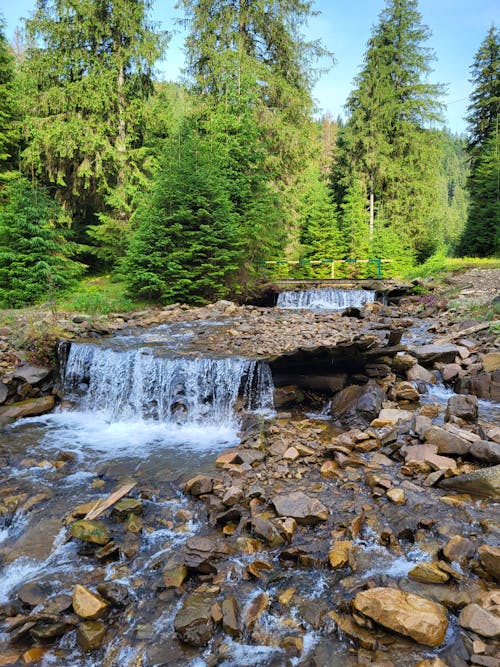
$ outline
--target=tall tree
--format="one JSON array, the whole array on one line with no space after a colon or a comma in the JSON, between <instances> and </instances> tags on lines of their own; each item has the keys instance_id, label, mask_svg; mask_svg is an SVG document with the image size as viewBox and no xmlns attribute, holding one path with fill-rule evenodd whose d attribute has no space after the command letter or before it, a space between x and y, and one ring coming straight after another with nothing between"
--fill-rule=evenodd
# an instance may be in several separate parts
<instances>
[{"instance_id":1,"label":"tall tree","mask_svg":"<svg viewBox=\"0 0 500 667\"><path fill-rule=\"evenodd\" d=\"M341 134L337 160L344 172L339 174L338 166L334 171L344 191L350 186L348 173L366 184L369 214L368 220L370 237L374 236L377 216L409 238L419 254L426 255L432 250L432 230L428 229L427 223L434 197L437 174L437 149L429 128L441 118L439 98L443 91L442 86L427 82L433 53L425 45L430 30L422 24L416 0L387 0L369 42L361 71L355 80L355 87L348 99L346 106L349 116L346 126Z\"/></svg>"},{"instance_id":2,"label":"tall tree","mask_svg":"<svg viewBox=\"0 0 500 667\"><path fill-rule=\"evenodd\" d=\"M37 0L36 10L26 23L27 43L24 62L25 76L25 137L28 144L23 156L25 169L38 175L43 182L56 190L58 200L71 212L80 226L86 226L100 218L106 229L105 235L94 229L98 243L112 245L114 250L103 250L104 259L123 248L134 190L141 181L142 102L152 90L153 65L163 51L166 36L158 32L146 17L151 5L151 0L90 0L84 3L73 0Z\"/></svg>"},{"instance_id":3,"label":"tall tree","mask_svg":"<svg viewBox=\"0 0 500 667\"><path fill-rule=\"evenodd\" d=\"M500 90L500 32L495 26L491 26L475 57L471 68L473 88L467 118L469 123L468 150L471 161L471 171L468 183L471 200L468 219L461 242L460 251L464 254L484 256L500 253Z\"/></svg>"},{"instance_id":4,"label":"tall tree","mask_svg":"<svg viewBox=\"0 0 500 667\"><path fill-rule=\"evenodd\" d=\"M14 80L15 68L14 59L4 33L4 21L0 15L0 186L15 176L17 167L18 133L15 121L17 120L16 101L14 86Z\"/></svg>"}]
</instances>

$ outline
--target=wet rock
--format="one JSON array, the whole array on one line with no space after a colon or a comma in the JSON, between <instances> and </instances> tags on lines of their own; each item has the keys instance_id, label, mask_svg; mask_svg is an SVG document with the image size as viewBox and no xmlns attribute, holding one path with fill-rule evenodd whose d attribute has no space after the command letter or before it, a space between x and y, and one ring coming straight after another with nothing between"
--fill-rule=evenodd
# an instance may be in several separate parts
<instances>
[{"instance_id":1,"label":"wet rock","mask_svg":"<svg viewBox=\"0 0 500 667\"><path fill-rule=\"evenodd\" d=\"M413 413L409 411L389 408L386 408L381 410L377 418L372 421L370 425L375 428L392 425L412 419Z\"/></svg>"},{"instance_id":2,"label":"wet rock","mask_svg":"<svg viewBox=\"0 0 500 667\"><path fill-rule=\"evenodd\" d=\"M406 504L406 494L403 488L391 488L386 492L386 496L395 504L402 505Z\"/></svg>"},{"instance_id":3,"label":"wet rock","mask_svg":"<svg viewBox=\"0 0 500 667\"><path fill-rule=\"evenodd\" d=\"M482 567L498 582L500 582L500 548L488 545L481 545L478 549L478 554Z\"/></svg>"},{"instance_id":4,"label":"wet rock","mask_svg":"<svg viewBox=\"0 0 500 667\"><path fill-rule=\"evenodd\" d=\"M302 391L295 385L289 385L278 387L274 390L274 407L277 409L290 405L295 405L299 404L303 401L304 395Z\"/></svg>"},{"instance_id":5,"label":"wet rock","mask_svg":"<svg viewBox=\"0 0 500 667\"><path fill-rule=\"evenodd\" d=\"M454 535L443 548L443 553L449 562L456 562L463 565L469 561L474 556L475 550L474 543L470 540L459 535Z\"/></svg>"},{"instance_id":6,"label":"wet rock","mask_svg":"<svg viewBox=\"0 0 500 667\"><path fill-rule=\"evenodd\" d=\"M51 395L38 398L32 398L5 406L0 406L0 425L4 425L23 417L40 415L50 411L54 408L55 402L55 397Z\"/></svg>"},{"instance_id":7,"label":"wet rock","mask_svg":"<svg viewBox=\"0 0 500 667\"><path fill-rule=\"evenodd\" d=\"M63 621L61 622L40 622L30 629L30 635L35 639L42 642L50 641L62 636L72 628L72 625Z\"/></svg>"},{"instance_id":8,"label":"wet rock","mask_svg":"<svg viewBox=\"0 0 500 667\"><path fill-rule=\"evenodd\" d=\"M121 520L126 520L131 513L136 515L143 514L144 510L144 507L142 502L138 500L130 498L122 498L115 504L112 511L112 515L115 516Z\"/></svg>"},{"instance_id":9,"label":"wet rock","mask_svg":"<svg viewBox=\"0 0 500 667\"><path fill-rule=\"evenodd\" d=\"M420 596L390 588L374 588L358 593L353 600L354 609L385 627L405 636L409 636L417 642L430 646L439 646L444 641L448 625L446 613L442 606Z\"/></svg>"},{"instance_id":10,"label":"wet rock","mask_svg":"<svg viewBox=\"0 0 500 667\"><path fill-rule=\"evenodd\" d=\"M44 613L55 614L60 614L68 610L72 605L72 597L68 595L64 594L60 594L53 597L46 601L44 605Z\"/></svg>"},{"instance_id":11,"label":"wet rock","mask_svg":"<svg viewBox=\"0 0 500 667\"><path fill-rule=\"evenodd\" d=\"M233 596L227 596L222 603L222 627L224 631L232 637L235 638L241 635L242 629L241 624L239 607L236 598Z\"/></svg>"},{"instance_id":12,"label":"wet rock","mask_svg":"<svg viewBox=\"0 0 500 667\"><path fill-rule=\"evenodd\" d=\"M436 379L433 374L418 363L413 366L406 371L406 376L409 381L422 382L427 384L434 383Z\"/></svg>"},{"instance_id":13,"label":"wet rock","mask_svg":"<svg viewBox=\"0 0 500 667\"><path fill-rule=\"evenodd\" d=\"M260 516L254 516L251 521L253 533L258 537L264 540L270 547L275 547L285 543L285 539L278 527L267 518Z\"/></svg>"},{"instance_id":14,"label":"wet rock","mask_svg":"<svg viewBox=\"0 0 500 667\"><path fill-rule=\"evenodd\" d=\"M480 440L472 443L469 449L468 454L483 462L495 465L500 463L500 444L489 441Z\"/></svg>"},{"instance_id":15,"label":"wet rock","mask_svg":"<svg viewBox=\"0 0 500 667\"><path fill-rule=\"evenodd\" d=\"M416 388L413 383L407 381L407 382L402 381L395 384L391 392L395 400L406 400L412 402L418 401L420 397L420 393Z\"/></svg>"},{"instance_id":16,"label":"wet rock","mask_svg":"<svg viewBox=\"0 0 500 667\"><path fill-rule=\"evenodd\" d=\"M346 428L358 427L363 428L369 425L371 421L379 415L385 395L381 388L374 381L370 381L365 386L353 385L347 387L334 396L331 407L331 414L334 422Z\"/></svg>"},{"instance_id":17,"label":"wet rock","mask_svg":"<svg viewBox=\"0 0 500 667\"><path fill-rule=\"evenodd\" d=\"M229 545L222 543L215 538L201 537L191 537L186 542L185 549L184 564L190 569L201 573L212 574L216 572L216 567L214 563L221 558L231 554L231 550Z\"/></svg>"},{"instance_id":18,"label":"wet rock","mask_svg":"<svg viewBox=\"0 0 500 667\"><path fill-rule=\"evenodd\" d=\"M344 567L349 564L349 559L351 546L351 542L347 540L336 540L333 544L329 552L329 560L331 567L335 569Z\"/></svg>"},{"instance_id":19,"label":"wet rock","mask_svg":"<svg viewBox=\"0 0 500 667\"><path fill-rule=\"evenodd\" d=\"M107 602L84 586L78 584L74 587L72 598L73 608L76 614L82 618L91 620L95 620L101 616L105 612L108 607Z\"/></svg>"},{"instance_id":20,"label":"wet rock","mask_svg":"<svg viewBox=\"0 0 500 667\"><path fill-rule=\"evenodd\" d=\"M94 621L91 620L80 623L77 629L77 643L83 651L90 651L98 649L101 645L105 634L106 628L105 624L100 621Z\"/></svg>"},{"instance_id":21,"label":"wet rock","mask_svg":"<svg viewBox=\"0 0 500 667\"><path fill-rule=\"evenodd\" d=\"M451 383L451 382L463 373L462 367L457 363L444 364L440 369L441 375L444 383L447 384Z\"/></svg>"},{"instance_id":22,"label":"wet rock","mask_svg":"<svg viewBox=\"0 0 500 667\"><path fill-rule=\"evenodd\" d=\"M50 368L34 366L35 365L23 365L18 367L14 373L13 378L20 380L28 384L33 385L37 384L49 376L52 371Z\"/></svg>"},{"instance_id":23,"label":"wet rock","mask_svg":"<svg viewBox=\"0 0 500 667\"><path fill-rule=\"evenodd\" d=\"M137 534L141 532L143 527L143 522L141 518L135 514L129 514L126 519L124 523L124 529L130 533Z\"/></svg>"},{"instance_id":24,"label":"wet rock","mask_svg":"<svg viewBox=\"0 0 500 667\"><path fill-rule=\"evenodd\" d=\"M214 624L211 613L211 609L214 602L214 597L204 592L194 592L186 598L181 608L174 619L174 628L179 637L186 643L196 646L205 646L211 638L214 630Z\"/></svg>"},{"instance_id":25,"label":"wet rock","mask_svg":"<svg viewBox=\"0 0 500 667\"><path fill-rule=\"evenodd\" d=\"M476 633L483 637L495 639L500 638L500 617L475 603L471 603L462 609L458 621L459 625Z\"/></svg>"},{"instance_id":26,"label":"wet rock","mask_svg":"<svg viewBox=\"0 0 500 667\"><path fill-rule=\"evenodd\" d=\"M47 647L32 647L24 652L22 655L22 660L24 664L32 664L38 662L42 659L44 655L47 651ZM2 662L0 656L0 665L9 665L13 663Z\"/></svg>"},{"instance_id":27,"label":"wet rock","mask_svg":"<svg viewBox=\"0 0 500 667\"><path fill-rule=\"evenodd\" d=\"M477 375L473 375L467 376L461 379L459 389L460 393L468 394L472 394L480 398L497 402L500 401L500 371L497 370L491 373L481 373Z\"/></svg>"},{"instance_id":28,"label":"wet rock","mask_svg":"<svg viewBox=\"0 0 500 667\"><path fill-rule=\"evenodd\" d=\"M186 482L184 489L186 493L189 493L194 496L199 496L205 494L211 493L213 488L213 482L211 478L205 475L198 475Z\"/></svg>"},{"instance_id":29,"label":"wet rock","mask_svg":"<svg viewBox=\"0 0 500 667\"><path fill-rule=\"evenodd\" d=\"M363 647L367 649L374 650L377 644L377 640L375 636L366 629L358 625L351 617L332 610L328 612L328 616L332 619L340 631L356 641Z\"/></svg>"},{"instance_id":30,"label":"wet rock","mask_svg":"<svg viewBox=\"0 0 500 667\"><path fill-rule=\"evenodd\" d=\"M479 470L475 472L448 478L440 481L439 486L443 488L456 490L475 495L496 498L500 498L500 464L492 467Z\"/></svg>"},{"instance_id":31,"label":"wet rock","mask_svg":"<svg viewBox=\"0 0 500 667\"><path fill-rule=\"evenodd\" d=\"M264 611L266 610L269 603L269 597L267 593L262 592L255 596L246 610L244 617L244 624L247 629L251 630Z\"/></svg>"},{"instance_id":32,"label":"wet rock","mask_svg":"<svg viewBox=\"0 0 500 667\"><path fill-rule=\"evenodd\" d=\"M163 577L166 588L180 588L186 579L188 574L187 566L180 564L174 564L168 564L163 571Z\"/></svg>"},{"instance_id":33,"label":"wet rock","mask_svg":"<svg viewBox=\"0 0 500 667\"><path fill-rule=\"evenodd\" d=\"M416 347L408 350L418 361L424 365L431 365L436 362L450 363L454 361L459 351L456 345L449 343L445 343L443 344L430 344Z\"/></svg>"},{"instance_id":34,"label":"wet rock","mask_svg":"<svg viewBox=\"0 0 500 667\"><path fill-rule=\"evenodd\" d=\"M242 488L238 486L233 485L227 489L222 498L223 504L228 507L232 507L238 503L243 497L244 493Z\"/></svg>"},{"instance_id":35,"label":"wet rock","mask_svg":"<svg viewBox=\"0 0 500 667\"><path fill-rule=\"evenodd\" d=\"M500 352L494 352L486 354L482 357L482 363L484 371L488 373L495 371L500 370Z\"/></svg>"},{"instance_id":36,"label":"wet rock","mask_svg":"<svg viewBox=\"0 0 500 667\"><path fill-rule=\"evenodd\" d=\"M411 578L422 583L446 583L449 579L449 574L440 569L439 564L423 562L418 564L413 568L408 573Z\"/></svg>"},{"instance_id":37,"label":"wet rock","mask_svg":"<svg viewBox=\"0 0 500 667\"><path fill-rule=\"evenodd\" d=\"M59 519L46 519L42 518L33 523L31 523L15 544L7 549L0 547L0 553L4 562L9 563L21 557L26 557L41 561L47 559L53 549L54 541L61 529L61 523Z\"/></svg>"},{"instance_id":38,"label":"wet rock","mask_svg":"<svg viewBox=\"0 0 500 667\"><path fill-rule=\"evenodd\" d=\"M20 587L17 592L17 596L23 603L33 607L43 603L47 598L51 591L49 586L46 584L44 585L38 582L28 582Z\"/></svg>"},{"instance_id":39,"label":"wet rock","mask_svg":"<svg viewBox=\"0 0 500 667\"><path fill-rule=\"evenodd\" d=\"M106 545L111 539L109 532L101 522L89 520L79 520L72 524L71 531L73 537L82 540L82 541L100 545Z\"/></svg>"},{"instance_id":40,"label":"wet rock","mask_svg":"<svg viewBox=\"0 0 500 667\"><path fill-rule=\"evenodd\" d=\"M111 581L112 582L103 582L97 586L97 590L100 595L114 607L121 608L125 607L128 603L129 599L129 593L127 587L119 583Z\"/></svg>"},{"instance_id":41,"label":"wet rock","mask_svg":"<svg viewBox=\"0 0 500 667\"><path fill-rule=\"evenodd\" d=\"M477 423L478 417L478 400L476 396L471 395L457 394L449 398L445 414L445 421L449 421L454 417L459 418L468 423Z\"/></svg>"},{"instance_id":42,"label":"wet rock","mask_svg":"<svg viewBox=\"0 0 500 667\"><path fill-rule=\"evenodd\" d=\"M329 511L319 500L311 498L302 492L298 491L290 494L277 495L273 498L272 502L278 515L295 519L299 525L313 525L322 521L326 521L329 515Z\"/></svg>"}]
</instances>

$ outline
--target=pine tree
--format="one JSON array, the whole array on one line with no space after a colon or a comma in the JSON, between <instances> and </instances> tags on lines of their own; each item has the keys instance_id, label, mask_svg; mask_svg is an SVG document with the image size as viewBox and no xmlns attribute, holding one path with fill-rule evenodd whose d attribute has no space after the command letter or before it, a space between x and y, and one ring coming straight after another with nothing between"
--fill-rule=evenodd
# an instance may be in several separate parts
<instances>
[{"instance_id":1,"label":"pine tree","mask_svg":"<svg viewBox=\"0 0 500 667\"><path fill-rule=\"evenodd\" d=\"M370 237L374 237L376 216L383 220L401 235L405 236L421 256L430 254L433 244L433 234L428 224L436 187L438 153L429 127L439 120L441 86L427 82L432 54L424 44L430 33L421 22L416 0L387 0L387 4L369 41L362 70L355 80L355 87L346 104L349 116L338 147L338 163L333 172L344 192L350 187L348 171L363 182L368 194L369 217L368 221Z\"/></svg>"},{"instance_id":2,"label":"pine tree","mask_svg":"<svg viewBox=\"0 0 500 667\"><path fill-rule=\"evenodd\" d=\"M6 205L0 210L0 303L2 307L21 307L35 303L45 298L52 298L54 293L71 286L73 282L83 271L83 265L71 259L78 250L78 246L70 241L67 226L68 221L61 207L41 189L21 177L6 185L5 192Z\"/></svg>"},{"instance_id":3,"label":"pine tree","mask_svg":"<svg viewBox=\"0 0 500 667\"><path fill-rule=\"evenodd\" d=\"M71 0L38 0L36 10L26 23L27 45L24 62L25 133L28 145L23 155L24 170L36 173L43 183L55 189L57 198L72 213L79 227L98 222L99 217L106 230L105 234L94 228L94 236L100 244L112 246L103 250L102 256L106 259L123 249L134 195L143 185L141 144L143 133L141 114L143 103L152 90L153 65L163 51L165 39L147 19L151 0L90 0L84 3Z\"/></svg>"},{"instance_id":4,"label":"pine tree","mask_svg":"<svg viewBox=\"0 0 500 667\"><path fill-rule=\"evenodd\" d=\"M469 133L468 150L471 161L471 171L468 183L471 201L468 219L461 242L460 250L462 254L484 256L500 253L500 204L500 32L492 25L477 53L471 69L473 89L469 109Z\"/></svg>"},{"instance_id":5,"label":"pine tree","mask_svg":"<svg viewBox=\"0 0 500 667\"><path fill-rule=\"evenodd\" d=\"M17 119L14 84L14 76L15 70L14 59L4 34L4 22L0 15L0 185L16 176L17 162L18 134L15 123Z\"/></svg>"}]
</instances>

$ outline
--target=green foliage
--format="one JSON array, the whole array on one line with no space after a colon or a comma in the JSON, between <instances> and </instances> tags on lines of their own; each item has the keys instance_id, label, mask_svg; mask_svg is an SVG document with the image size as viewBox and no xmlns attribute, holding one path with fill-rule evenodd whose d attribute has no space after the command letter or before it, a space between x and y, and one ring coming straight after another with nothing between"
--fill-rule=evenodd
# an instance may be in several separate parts
<instances>
[{"instance_id":1,"label":"green foliage","mask_svg":"<svg viewBox=\"0 0 500 667\"><path fill-rule=\"evenodd\" d=\"M346 257L354 259L364 259L368 257L370 244L369 227L369 219L367 206L366 189L361 181L355 179L347 190L341 206L341 227L344 237L346 245Z\"/></svg>"},{"instance_id":2,"label":"green foliage","mask_svg":"<svg viewBox=\"0 0 500 667\"><path fill-rule=\"evenodd\" d=\"M68 240L69 236L68 231L63 226L67 221L61 208L43 190L31 185L26 179L18 179L7 186L4 192L7 203L0 212L0 303L2 307L19 307L31 304L44 299L53 299L55 293L70 286L81 273L84 266L70 259L78 249L76 245Z\"/></svg>"},{"instance_id":3,"label":"green foliage","mask_svg":"<svg viewBox=\"0 0 500 667\"><path fill-rule=\"evenodd\" d=\"M16 102L14 80L15 76L14 59L4 34L4 21L0 15L0 185L10 180L16 176L16 154L18 139L18 135L15 124L16 118Z\"/></svg>"},{"instance_id":4,"label":"green foliage","mask_svg":"<svg viewBox=\"0 0 500 667\"><path fill-rule=\"evenodd\" d=\"M460 258L447 256L440 251L430 257L423 263L418 266L414 266L403 272L402 277L408 279L412 279L418 277L424 278L429 277L434 277L455 271L464 271L472 268L489 269L500 268L500 259L464 257Z\"/></svg>"},{"instance_id":5,"label":"green foliage","mask_svg":"<svg viewBox=\"0 0 500 667\"><path fill-rule=\"evenodd\" d=\"M127 296L125 283L113 280L108 275L90 278L80 282L74 289L59 298L57 304L58 310L83 313L93 316L98 315L106 315L111 313L128 312L140 306L139 302L134 301Z\"/></svg>"}]
</instances>

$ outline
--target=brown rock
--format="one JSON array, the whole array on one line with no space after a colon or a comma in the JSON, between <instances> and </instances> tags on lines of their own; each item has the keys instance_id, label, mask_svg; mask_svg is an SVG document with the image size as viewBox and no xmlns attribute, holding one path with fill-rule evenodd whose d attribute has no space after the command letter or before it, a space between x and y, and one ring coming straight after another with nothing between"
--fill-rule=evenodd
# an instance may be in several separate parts
<instances>
[{"instance_id":1,"label":"brown rock","mask_svg":"<svg viewBox=\"0 0 500 667\"><path fill-rule=\"evenodd\" d=\"M246 612L244 622L246 627L251 630L260 616L265 610L269 603L269 596L265 593L260 593L253 599L248 608Z\"/></svg>"},{"instance_id":2,"label":"brown rock","mask_svg":"<svg viewBox=\"0 0 500 667\"><path fill-rule=\"evenodd\" d=\"M214 624L212 616L212 607L214 603L213 595L202 592L195 592L188 596L174 619L174 628L176 632L183 641L194 646L203 646L207 644L212 636L214 628Z\"/></svg>"},{"instance_id":3,"label":"brown rock","mask_svg":"<svg viewBox=\"0 0 500 667\"><path fill-rule=\"evenodd\" d=\"M106 631L106 626L100 621L90 621L85 621L80 624L77 629L77 642L83 651L90 651L98 649L101 645Z\"/></svg>"},{"instance_id":4,"label":"brown rock","mask_svg":"<svg viewBox=\"0 0 500 667\"><path fill-rule=\"evenodd\" d=\"M428 658L418 662L414 667L449 667L449 665L440 658L436 657L434 658Z\"/></svg>"},{"instance_id":5,"label":"brown rock","mask_svg":"<svg viewBox=\"0 0 500 667\"><path fill-rule=\"evenodd\" d=\"M411 350L409 350L412 355L416 357L418 361L424 365L430 365L438 361L445 363L450 363L454 361L458 353L458 348L456 345L449 343L445 343L441 344L430 344L416 347Z\"/></svg>"},{"instance_id":6,"label":"brown rock","mask_svg":"<svg viewBox=\"0 0 500 667\"><path fill-rule=\"evenodd\" d=\"M81 585L77 584L73 591L72 600L73 608L76 614L82 618L87 619L94 620L100 617L106 610L108 605L102 598L85 587Z\"/></svg>"},{"instance_id":7,"label":"brown rock","mask_svg":"<svg viewBox=\"0 0 500 667\"><path fill-rule=\"evenodd\" d=\"M453 417L459 418L469 423L477 423L478 417L478 401L477 396L461 394L456 394L448 399L445 415L445 421L449 421Z\"/></svg>"},{"instance_id":8,"label":"brown rock","mask_svg":"<svg viewBox=\"0 0 500 667\"><path fill-rule=\"evenodd\" d=\"M482 359L482 363L484 371L489 373L495 371L500 370L500 352L493 352L484 355Z\"/></svg>"},{"instance_id":9,"label":"brown rock","mask_svg":"<svg viewBox=\"0 0 500 667\"><path fill-rule=\"evenodd\" d=\"M431 383L435 383L436 379L433 374L426 369L422 366L417 363L406 371L406 378L410 381L424 382L428 384Z\"/></svg>"},{"instance_id":10,"label":"brown rock","mask_svg":"<svg viewBox=\"0 0 500 667\"><path fill-rule=\"evenodd\" d=\"M332 401L331 412L334 422L346 428L359 427L363 428L369 425L372 420L378 416L382 407L382 403L385 398L385 394L374 381L370 381L365 386L353 385L347 387L335 395Z\"/></svg>"},{"instance_id":11,"label":"brown rock","mask_svg":"<svg viewBox=\"0 0 500 667\"><path fill-rule=\"evenodd\" d=\"M421 395L412 382L407 381L403 381L395 384L392 392L396 400L406 400L412 402L418 401Z\"/></svg>"},{"instance_id":12,"label":"brown rock","mask_svg":"<svg viewBox=\"0 0 500 667\"><path fill-rule=\"evenodd\" d=\"M457 377L463 372L462 368L459 364L455 363L445 364L441 369L441 373L444 383L449 383Z\"/></svg>"},{"instance_id":13,"label":"brown rock","mask_svg":"<svg viewBox=\"0 0 500 667\"><path fill-rule=\"evenodd\" d=\"M442 606L420 596L390 588L374 588L359 593L354 597L353 605L355 609L385 627L405 636L409 636L417 642L431 646L438 646L444 641L448 625L446 613Z\"/></svg>"},{"instance_id":14,"label":"brown rock","mask_svg":"<svg viewBox=\"0 0 500 667\"><path fill-rule=\"evenodd\" d=\"M227 596L222 603L222 616L223 614L222 624L223 630L232 637L235 638L241 635L242 630L241 626L239 609L237 601L234 596Z\"/></svg>"},{"instance_id":15,"label":"brown rock","mask_svg":"<svg viewBox=\"0 0 500 667\"><path fill-rule=\"evenodd\" d=\"M449 575L441 569L437 563L421 562L409 571L410 578L423 583L446 583L449 579Z\"/></svg>"},{"instance_id":16,"label":"brown rock","mask_svg":"<svg viewBox=\"0 0 500 667\"><path fill-rule=\"evenodd\" d=\"M360 643L362 647L370 650L374 650L377 644L377 640L372 633L360 626L349 616L340 614L332 610L328 612L328 616L333 620L339 629L348 636Z\"/></svg>"},{"instance_id":17,"label":"brown rock","mask_svg":"<svg viewBox=\"0 0 500 667\"><path fill-rule=\"evenodd\" d=\"M5 406L0 406L0 425L4 425L23 417L41 415L53 409L55 404L55 397L51 395L38 398L32 398Z\"/></svg>"},{"instance_id":18,"label":"brown rock","mask_svg":"<svg viewBox=\"0 0 500 667\"><path fill-rule=\"evenodd\" d=\"M443 548L443 555L451 562L456 562L462 565L464 564L474 556L475 551L475 547L473 542L467 538L458 535L454 535Z\"/></svg>"},{"instance_id":19,"label":"brown rock","mask_svg":"<svg viewBox=\"0 0 500 667\"><path fill-rule=\"evenodd\" d=\"M478 553L482 567L497 581L500 582L500 548L488 545L481 545L478 549Z\"/></svg>"},{"instance_id":20,"label":"brown rock","mask_svg":"<svg viewBox=\"0 0 500 667\"><path fill-rule=\"evenodd\" d=\"M189 493L194 496L199 496L204 494L211 493L213 488L213 483L211 478L205 475L197 475L186 482L184 489L186 493Z\"/></svg>"},{"instance_id":21,"label":"brown rock","mask_svg":"<svg viewBox=\"0 0 500 667\"><path fill-rule=\"evenodd\" d=\"M177 564L170 564L172 565L167 565L163 571L163 577L166 588L180 588L184 582L188 575L188 571L185 565Z\"/></svg>"},{"instance_id":22,"label":"brown rock","mask_svg":"<svg viewBox=\"0 0 500 667\"><path fill-rule=\"evenodd\" d=\"M493 613L484 609L474 602L463 608L458 619L459 624L463 627L477 633L483 637L495 639L500 638L500 617Z\"/></svg>"},{"instance_id":23,"label":"brown rock","mask_svg":"<svg viewBox=\"0 0 500 667\"><path fill-rule=\"evenodd\" d=\"M111 539L108 531L104 525L99 521L87 520L80 520L73 523L71 528L72 536L83 541L101 545L107 544Z\"/></svg>"},{"instance_id":24,"label":"brown rock","mask_svg":"<svg viewBox=\"0 0 500 667\"><path fill-rule=\"evenodd\" d=\"M301 525L313 525L322 521L326 521L329 515L329 511L319 500L311 498L302 492L298 491L290 494L276 495L272 501L278 515L293 518Z\"/></svg>"},{"instance_id":25,"label":"brown rock","mask_svg":"<svg viewBox=\"0 0 500 667\"><path fill-rule=\"evenodd\" d=\"M440 481L439 486L444 488L451 489L470 494L495 498L500 498L500 465L495 466L475 471L475 472L448 478Z\"/></svg>"},{"instance_id":26,"label":"brown rock","mask_svg":"<svg viewBox=\"0 0 500 667\"><path fill-rule=\"evenodd\" d=\"M455 435L444 429L433 425L432 427L425 431L424 437L426 441L436 446L437 448L437 453L444 454L463 455L469 450L470 444L468 441Z\"/></svg>"},{"instance_id":27,"label":"brown rock","mask_svg":"<svg viewBox=\"0 0 500 667\"><path fill-rule=\"evenodd\" d=\"M393 488L386 491L386 496L395 504L400 505L404 505L406 502L406 494L404 489L398 488Z\"/></svg>"},{"instance_id":28,"label":"brown rock","mask_svg":"<svg viewBox=\"0 0 500 667\"><path fill-rule=\"evenodd\" d=\"M351 545L351 542L347 540L336 540L333 544L329 552L329 560L331 567L335 569L345 567L349 562L349 557Z\"/></svg>"}]
</instances>

